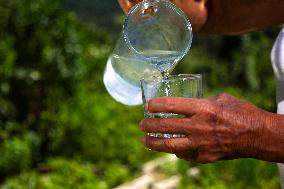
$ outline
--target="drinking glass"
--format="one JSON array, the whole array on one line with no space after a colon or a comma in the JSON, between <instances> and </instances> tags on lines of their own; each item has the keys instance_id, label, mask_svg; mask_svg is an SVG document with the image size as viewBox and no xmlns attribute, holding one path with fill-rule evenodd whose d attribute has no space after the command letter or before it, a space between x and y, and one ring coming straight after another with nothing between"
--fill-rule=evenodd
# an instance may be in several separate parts
<instances>
[{"instance_id":1,"label":"drinking glass","mask_svg":"<svg viewBox=\"0 0 284 189\"><path fill-rule=\"evenodd\" d=\"M167 96L176 97L197 98L201 98L203 94L202 85L202 76L199 74L181 74L177 75L169 75L165 80L161 77L153 77L146 79L140 81L142 93L142 98L144 106L150 99L154 98ZM178 114L169 112L165 112L151 113L144 109L144 117L147 118L181 118L186 116ZM164 138L176 138L183 137L185 136L178 133L174 134L160 133L147 133L147 135L155 137Z\"/></svg>"}]
</instances>

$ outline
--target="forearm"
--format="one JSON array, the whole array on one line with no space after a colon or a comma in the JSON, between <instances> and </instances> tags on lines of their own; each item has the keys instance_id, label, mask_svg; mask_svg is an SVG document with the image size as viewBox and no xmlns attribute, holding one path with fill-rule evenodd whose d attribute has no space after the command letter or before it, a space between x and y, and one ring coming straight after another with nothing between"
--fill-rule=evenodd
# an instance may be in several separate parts
<instances>
[{"instance_id":1,"label":"forearm","mask_svg":"<svg viewBox=\"0 0 284 189\"><path fill-rule=\"evenodd\" d=\"M284 163L284 115L270 114L268 117L267 121L264 126L263 129L260 139L256 139L256 147L257 151L256 158L262 160L276 162L280 163Z\"/></svg>"},{"instance_id":2,"label":"forearm","mask_svg":"<svg viewBox=\"0 0 284 189\"><path fill-rule=\"evenodd\" d=\"M284 1L282 0L224 0L208 0L206 5L208 14L206 21L202 27L200 31L204 33L221 34L229 34L231 35L244 33L279 24L284 22Z\"/></svg>"}]
</instances>

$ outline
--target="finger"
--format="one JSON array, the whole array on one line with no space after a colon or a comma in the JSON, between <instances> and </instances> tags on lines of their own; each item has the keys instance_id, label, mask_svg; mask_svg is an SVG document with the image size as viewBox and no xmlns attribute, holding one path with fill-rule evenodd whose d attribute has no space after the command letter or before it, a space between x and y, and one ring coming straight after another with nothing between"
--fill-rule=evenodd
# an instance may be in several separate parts
<instances>
[{"instance_id":1,"label":"finger","mask_svg":"<svg viewBox=\"0 0 284 189\"><path fill-rule=\"evenodd\" d=\"M206 164L209 163L215 162L221 160L222 155L219 153L202 152L198 152L200 151L196 149L197 150L190 150L182 153L178 153L174 154L179 158L182 159L196 163Z\"/></svg>"},{"instance_id":2,"label":"finger","mask_svg":"<svg viewBox=\"0 0 284 189\"><path fill-rule=\"evenodd\" d=\"M170 153L178 153L195 148L195 146L194 142L187 137L181 138L172 138L168 139L162 138L157 138L149 136L144 136L143 140L142 141L145 146L150 149L156 151Z\"/></svg>"},{"instance_id":3,"label":"finger","mask_svg":"<svg viewBox=\"0 0 284 189\"><path fill-rule=\"evenodd\" d=\"M136 4L140 2L142 0L118 0L120 6L123 10L126 15L127 13L130 9L131 8Z\"/></svg>"},{"instance_id":4,"label":"finger","mask_svg":"<svg viewBox=\"0 0 284 189\"><path fill-rule=\"evenodd\" d=\"M188 150L188 151L181 153L177 153L175 154L178 158L194 162L196 162L198 158L199 154L199 150L197 149L191 149L193 150Z\"/></svg>"},{"instance_id":5,"label":"finger","mask_svg":"<svg viewBox=\"0 0 284 189\"><path fill-rule=\"evenodd\" d=\"M175 97L159 97L161 98L157 98L149 100L145 107L147 111L154 112L168 112L180 114L189 115L193 115L197 113L211 108L209 101L206 99L189 98Z\"/></svg>"},{"instance_id":6,"label":"finger","mask_svg":"<svg viewBox=\"0 0 284 189\"><path fill-rule=\"evenodd\" d=\"M140 123L140 128L143 132L162 133L181 134L188 134L192 133L191 130L194 132L195 129L199 127L196 126L196 122L191 120L190 118L186 118L178 119L179 118L167 119L149 118L147 119L143 119Z\"/></svg>"}]
</instances>

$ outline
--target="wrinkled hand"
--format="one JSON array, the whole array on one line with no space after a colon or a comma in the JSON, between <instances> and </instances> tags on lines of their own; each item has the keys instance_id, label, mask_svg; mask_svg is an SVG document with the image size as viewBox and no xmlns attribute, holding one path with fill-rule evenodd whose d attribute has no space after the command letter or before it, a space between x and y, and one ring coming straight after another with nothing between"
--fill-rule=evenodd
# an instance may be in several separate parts
<instances>
[{"instance_id":1,"label":"wrinkled hand","mask_svg":"<svg viewBox=\"0 0 284 189\"><path fill-rule=\"evenodd\" d=\"M142 140L145 146L153 150L162 152L173 153L180 158L200 163L207 163L220 160L250 157L256 157L258 152L259 140L261 143L264 127L269 121L270 113L262 110L247 102L239 100L227 94L221 94L216 97L207 99L196 99L173 97L164 97L150 100L146 106L149 112L171 112L185 115L185 118L169 118L165 119L153 118L148 118L141 121L140 128L143 132L150 133L168 133L183 134L187 136L183 138L173 138L169 139L152 137L147 135Z\"/></svg>"}]
</instances>

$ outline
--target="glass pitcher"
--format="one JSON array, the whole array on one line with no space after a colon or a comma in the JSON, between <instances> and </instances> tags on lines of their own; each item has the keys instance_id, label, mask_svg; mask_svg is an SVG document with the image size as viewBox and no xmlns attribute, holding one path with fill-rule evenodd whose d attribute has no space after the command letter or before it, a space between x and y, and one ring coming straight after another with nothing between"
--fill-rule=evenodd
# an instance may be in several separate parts
<instances>
[{"instance_id":1,"label":"glass pitcher","mask_svg":"<svg viewBox=\"0 0 284 189\"><path fill-rule=\"evenodd\" d=\"M140 85L139 81L144 78L155 76L160 76L164 72L170 72L181 58L182 59L186 54L190 48L192 40L192 30L191 25L185 14L177 7L168 0L144 0L133 7L129 12L126 18L123 26L123 30L112 53L108 59L105 70L103 80L106 88L110 95L116 100L126 105L137 105L142 104L142 99Z\"/></svg>"}]
</instances>

